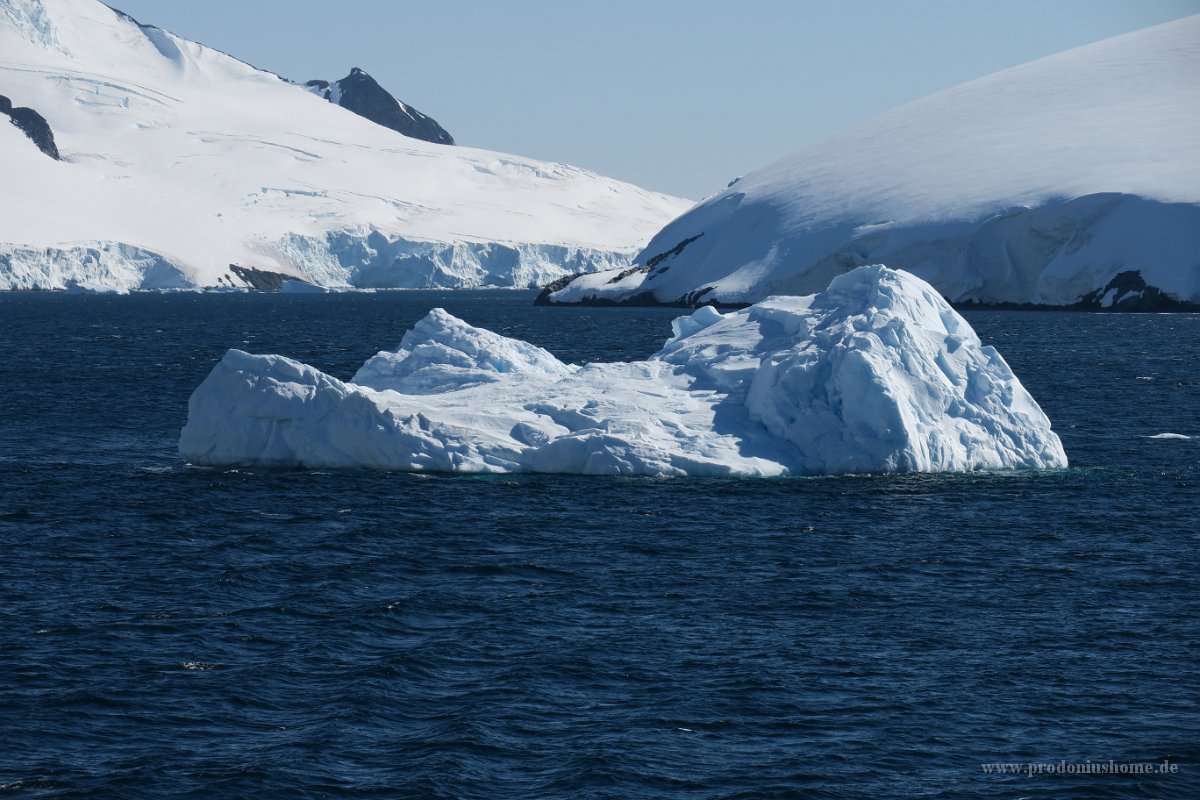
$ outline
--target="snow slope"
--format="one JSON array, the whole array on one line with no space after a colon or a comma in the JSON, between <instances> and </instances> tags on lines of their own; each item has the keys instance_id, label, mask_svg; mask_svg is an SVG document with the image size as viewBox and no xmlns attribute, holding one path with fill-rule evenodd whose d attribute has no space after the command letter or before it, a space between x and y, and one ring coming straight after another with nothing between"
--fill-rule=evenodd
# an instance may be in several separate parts
<instances>
[{"instance_id":1,"label":"snow slope","mask_svg":"<svg viewBox=\"0 0 1200 800\"><path fill-rule=\"evenodd\" d=\"M1180 300L1200 302L1200 16L1194 16L1047 57L973 81L886 112L734 182L664 228L637 257L641 272L588 276L550 295L551 302L570 302L598 298L652 302L751 302L771 294L814 292L856 264L881 262L919 274L953 301L1009 302L1069 305L1094 292L1097 306L1119 299L1112 281L1121 272L1138 270L1143 281Z\"/></svg>"},{"instance_id":2,"label":"snow slope","mask_svg":"<svg viewBox=\"0 0 1200 800\"><path fill-rule=\"evenodd\" d=\"M451 148L407 138L338 107L277 76L157 28L144 26L94 0L0 0L0 92L48 119L64 161L54 162L11 125L0 125L4 191L0 196L0 289L85 287L104 291L238 283L229 264L280 272L330 286L415 286L533 285L575 270L624 264L656 229L691 205L573 167L469 148Z\"/></svg>"},{"instance_id":3,"label":"snow slope","mask_svg":"<svg viewBox=\"0 0 1200 800\"><path fill-rule=\"evenodd\" d=\"M821 295L775 298L724 316L708 306L673 322L674 337L646 362L567 365L540 347L477 329L437 308L405 335L399 349L370 358L348 384L286 357L229 351L192 395L179 446L182 457L195 464L378 468L411 471L514 472L675 475L781 475L1063 467L1068 461L1049 421L994 348L982 345L970 327L928 284L907 273L869 265L838 277Z\"/></svg>"}]
</instances>

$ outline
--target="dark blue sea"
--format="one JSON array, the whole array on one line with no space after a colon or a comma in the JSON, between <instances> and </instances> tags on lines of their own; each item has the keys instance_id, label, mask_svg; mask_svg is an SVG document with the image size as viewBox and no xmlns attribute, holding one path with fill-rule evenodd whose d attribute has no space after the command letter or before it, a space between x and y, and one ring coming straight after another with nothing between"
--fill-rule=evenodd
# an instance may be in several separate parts
<instances>
[{"instance_id":1,"label":"dark blue sea","mask_svg":"<svg viewBox=\"0 0 1200 800\"><path fill-rule=\"evenodd\" d=\"M534 308L529 292L407 292L333 296L0 294L0 797L661 798L1200 798L1200 315L968 312L982 339L997 346L1054 422L1073 466L1053 472L767 480L456 476L189 468L175 449L189 395L228 347L291 355L343 378L437 304L473 323L535 342L572 361L645 358L667 337L674 310ZM1195 439L1147 439L1168 431Z\"/></svg>"}]
</instances>

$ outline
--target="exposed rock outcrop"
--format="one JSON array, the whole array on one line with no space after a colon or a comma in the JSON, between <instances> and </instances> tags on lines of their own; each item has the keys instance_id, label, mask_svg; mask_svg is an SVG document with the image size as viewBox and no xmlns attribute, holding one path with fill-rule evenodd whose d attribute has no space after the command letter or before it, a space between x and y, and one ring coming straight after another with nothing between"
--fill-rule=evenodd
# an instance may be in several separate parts
<instances>
[{"instance_id":1,"label":"exposed rock outcrop","mask_svg":"<svg viewBox=\"0 0 1200 800\"><path fill-rule=\"evenodd\" d=\"M46 155L56 160L61 160L51 127L45 118L32 108L22 107L14 107L11 101L7 96L0 95L0 113L6 114L14 125L18 128Z\"/></svg>"},{"instance_id":2,"label":"exposed rock outcrop","mask_svg":"<svg viewBox=\"0 0 1200 800\"><path fill-rule=\"evenodd\" d=\"M355 66L348 76L336 81L312 80L305 83L308 89L332 102L380 125L396 131L406 136L440 144L453 145L455 140L437 121L394 97L367 73Z\"/></svg>"}]
</instances>

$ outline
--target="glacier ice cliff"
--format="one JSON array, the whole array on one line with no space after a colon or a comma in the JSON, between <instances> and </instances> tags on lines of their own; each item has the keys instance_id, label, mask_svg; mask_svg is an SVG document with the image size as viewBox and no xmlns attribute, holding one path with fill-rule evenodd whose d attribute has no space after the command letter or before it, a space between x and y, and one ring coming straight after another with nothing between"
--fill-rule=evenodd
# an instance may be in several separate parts
<instances>
[{"instance_id":1,"label":"glacier ice cliff","mask_svg":"<svg viewBox=\"0 0 1200 800\"><path fill-rule=\"evenodd\" d=\"M673 322L673 337L647 361L567 365L542 348L473 327L437 308L405 335L398 349L377 354L347 383L287 357L229 351L192 395L178 449L193 464L298 467L361 467L405 471L578 473L604 475L800 475L916 471L928 472L1064 467L1067 457L1046 416L994 348L982 344L967 322L926 283L909 274L872 264L837 277L823 293L805 297L774 297L727 315L706 306Z\"/></svg>"}]
</instances>

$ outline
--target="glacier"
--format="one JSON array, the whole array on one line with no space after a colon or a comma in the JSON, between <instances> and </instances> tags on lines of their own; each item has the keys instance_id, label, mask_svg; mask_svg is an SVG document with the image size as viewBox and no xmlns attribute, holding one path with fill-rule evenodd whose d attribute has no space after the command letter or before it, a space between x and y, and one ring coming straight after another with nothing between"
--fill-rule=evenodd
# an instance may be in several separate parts
<instances>
[{"instance_id":1,"label":"glacier","mask_svg":"<svg viewBox=\"0 0 1200 800\"><path fill-rule=\"evenodd\" d=\"M198 43L133 19L95 0L0 0L0 94L46 119L62 159L54 161L13 125L0 123L0 148L6 190L0 197L0 290L81 288L96 291L247 286L233 266L332 288L396 288L531 287L573 272L626 267L652 233L692 204L571 166L467 147L450 147L407 137L313 94L308 89Z\"/></svg>"},{"instance_id":2,"label":"glacier","mask_svg":"<svg viewBox=\"0 0 1200 800\"><path fill-rule=\"evenodd\" d=\"M178 446L182 458L191 464L488 473L520 472L674 476L767 476L1065 468L1067 456L1049 420L994 348L983 345L969 325L929 284L908 273L870 264L840 275L818 295L775 297L724 315L708 305L673 321L673 334L660 351L642 362L566 364L541 347L474 327L437 308L405 334L397 350L379 352L346 382L284 356L229 351L192 394Z\"/></svg>"},{"instance_id":3,"label":"glacier","mask_svg":"<svg viewBox=\"0 0 1200 800\"><path fill-rule=\"evenodd\" d=\"M635 258L635 266L553 283L541 303L743 304L774 294L805 294L821 290L833 276L865 263L885 263L923 277L952 302L1156 310L1200 305L1200 19L1197 15L1070 50L975 80L885 112L738 179L664 227Z\"/></svg>"}]
</instances>

